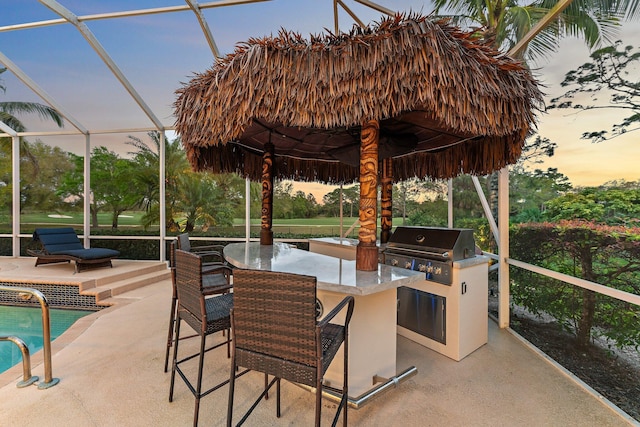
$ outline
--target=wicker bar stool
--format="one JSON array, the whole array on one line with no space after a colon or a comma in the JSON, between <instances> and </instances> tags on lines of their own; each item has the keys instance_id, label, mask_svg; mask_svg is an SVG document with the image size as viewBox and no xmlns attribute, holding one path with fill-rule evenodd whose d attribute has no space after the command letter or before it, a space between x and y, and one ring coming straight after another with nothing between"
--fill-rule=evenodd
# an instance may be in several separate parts
<instances>
[{"instance_id":1,"label":"wicker bar stool","mask_svg":"<svg viewBox=\"0 0 640 427\"><path fill-rule=\"evenodd\" d=\"M316 393L315 425L320 426L322 390L324 374L344 341L344 374L342 396L333 421L335 426L343 410L343 425L347 426L348 374L348 327L354 307L354 297L347 296L319 322L316 318L316 278L303 275L265 271L235 269L234 274L234 306L231 312L232 336L232 356L227 421L227 426L232 426L235 380L235 371L241 367L275 376L237 425L242 425L271 387L276 383L276 416L280 418L280 380L283 379L313 387ZM346 309L344 325L328 323L339 313Z\"/></svg>"},{"instance_id":2,"label":"wicker bar stool","mask_svg":"<svg viewBox=\"0 0 640 427\"><path fill-rule=\"evenodd\" d=\"M203 291L205 295L213 295L223 293L228 293L231 286L231 281L232 269L227 265L217 262L215 263L203 263L202 271L203 271ZM176 286L175 255L177 247L177 240L170 242L169 259L169 266L171 271L172 287L172 298L165 356L164 372L168 372L168 366L170 350L173 344L173 335L177 313L177 302L178 296ZM191 335L180 338L184 339L196 336L197 335Z\"/></svg>"},{"instance_id":3,"label":"wicker bar stool","mask_svg":"<svg viewBox=\"0 0 640 427\"><path fill-rule=\"evenodd\" d=\"M176 250L175 269L178 309L175 325L174 349L169 396L169 402L173 400L175 376L177 372L195 397L195 404L193 425L197 427L200 399L230 382L226 380L207 390L202 391L202 375L204 356L206 352L226 344L228 356L230 348L230 311L233 305L233 293L228 293L206 298L206 293L203 285L202 258L195 254L180 250ZM183 319L201 338L200 352L178 359L181 324ZM195 385L189 380L181 368L180 364L199 356L198 374ZM226 340L206 349L206 337L214 333L226 331ZM242 375L245 371L237 375Z\"/></svg>"},{"instance_id":4,"label":"wicker bar stool","mask_svg":"<svg viewBox=\"0 0 640 427\"><path fill-rule=\"evenodd\" d=\"M176 248L199 255L206 259L204 265L211 263L221 263L226 264L223 254L224 245L210 245L192 246L189 235L188 233L183 233L178 235L176 240L177 246ZM206 261L208 259L211 261Z\"/></svg>"}]
</instances>

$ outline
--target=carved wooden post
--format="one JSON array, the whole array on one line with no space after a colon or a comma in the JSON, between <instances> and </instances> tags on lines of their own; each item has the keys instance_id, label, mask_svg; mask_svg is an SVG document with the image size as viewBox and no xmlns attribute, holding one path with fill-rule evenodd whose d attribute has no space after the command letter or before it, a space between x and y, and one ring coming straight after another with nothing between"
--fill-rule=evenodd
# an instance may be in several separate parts
<instances>
[{"instance_id":1,"label":"carved wooden post","mask_svg":"<svg viewBox=\"0 0 640 427\"><path fill-rule=\"evenodd\" d=\"M269 142L264 146L262 180L262 202L261 221L260 244L263 245L272 245L273 243L272 221L273 213L273 182L274 178L273 171L275 151L275 148L273 144Z\"/></svg>"},{"instance_id":2,"label":"carved wooden post","mask_svg":"<svg viewBox=\"0 0 640 427\"><path fill-rule=\"evenodd\" d=\"M387 243L391 235L392 223L392 207L393 173L392 168L393 162L392 158L387 158L382 161L381 193L381 224L380 243Z\"/></svg>"},{"instance_id":3,"label":"carved wooden post","mask_svg":"<svg viewBox=\"0 0 640 427\"><path fill-rule=\"evenodd\" d=\"M362 125L360 155L360 197L359 218L360 222L359 241L356 252L356 270L373 271L378 270L378 249L376 245L377 211L378 154L379 126L378 120L369 120Z\"/></svg>"}]
</instances>

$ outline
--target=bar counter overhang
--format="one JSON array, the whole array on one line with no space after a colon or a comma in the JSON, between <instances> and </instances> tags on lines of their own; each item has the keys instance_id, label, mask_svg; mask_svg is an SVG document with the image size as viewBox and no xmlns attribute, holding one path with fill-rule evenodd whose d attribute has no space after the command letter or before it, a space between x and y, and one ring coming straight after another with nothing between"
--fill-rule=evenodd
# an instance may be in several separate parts
<instances>
[{"instance_id":1,"label":"bar counter overhang","mask_svg":"<svg viewBox=\"0 0 640 427\"><path fill-rule=\"evenodd\" d=\"M356 261L338 258L297 249L287 244L275 242L271 245L261 245L257 242L227 244L224 250L225 258L236 267L311 275L317 277L317 296L326 313L346 295L353 295L355 299L354 313L350 323L349 352L349 395L352 406L359 407L358 402L364 402L385 384L397 383L398 372L396 365L396 326L397 304L396 289L401 286L409 286L424 280L424 274L379 263L377 271L356 271ZM337 355L325 377L330 387L339 388L342 384L342 359ZM415 372L415 368L402 367L404 375Z\"/></svg>"}]
</instances>

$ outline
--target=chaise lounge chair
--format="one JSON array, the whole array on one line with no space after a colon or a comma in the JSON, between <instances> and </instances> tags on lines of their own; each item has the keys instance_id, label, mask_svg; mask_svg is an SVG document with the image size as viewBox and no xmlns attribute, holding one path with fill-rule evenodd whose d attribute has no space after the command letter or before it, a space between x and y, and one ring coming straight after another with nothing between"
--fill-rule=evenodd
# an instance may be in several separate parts
<instances>
[{"instance_id":1,"label":"chaise lounge chair","mask_svg":"<svg viewBox=\"0 0 640 427\"><path fill-rule=\"evenodd\" d=\"M36 250L30 249L26 249L29 255L37 257L35 266L46 264L75 261L75 272L79 272L93 268L108 267L112 267L112 259L120 255L119 251L105 248L84 248L73 228L69 227L63 227L61 228L39 228L34 231L33 236L33 242L40 242L41 248Z\"/></svg>"}]
</instances>

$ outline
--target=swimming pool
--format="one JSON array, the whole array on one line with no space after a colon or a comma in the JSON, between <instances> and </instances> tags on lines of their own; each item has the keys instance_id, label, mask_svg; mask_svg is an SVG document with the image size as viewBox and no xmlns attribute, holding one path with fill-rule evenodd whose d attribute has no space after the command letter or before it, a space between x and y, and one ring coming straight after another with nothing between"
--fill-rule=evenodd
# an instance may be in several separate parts
<instances>
[{"instance_id":1,"label":"swimming pool","mask_svg":"<svg viewBox=\"0 0 640 427\"><path fill-rule=\"evenodd\" d=\"M42 349L43 345L42 338L42 310L37 307L24 307L0 306L0 336L16 336L22 339L28 347L31 355ZM95 311L90 311L55 309L50 309L50 317L51 339L54 340L70 327L78 319ZM22 358L21 352L16 345L10 342L0 342L0 373L21 362Z\"/></svg>"}]
</instances>

